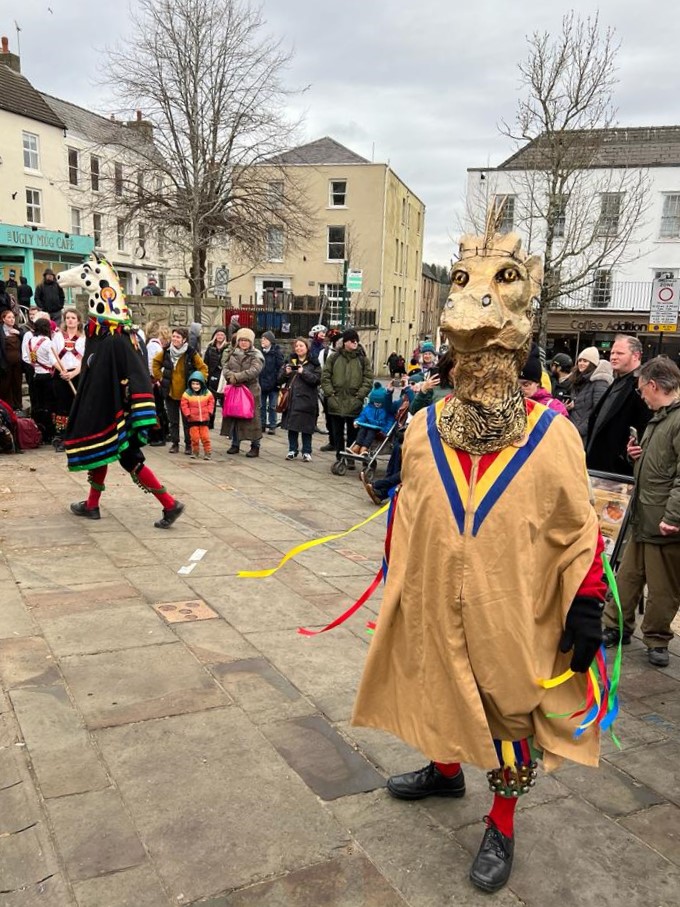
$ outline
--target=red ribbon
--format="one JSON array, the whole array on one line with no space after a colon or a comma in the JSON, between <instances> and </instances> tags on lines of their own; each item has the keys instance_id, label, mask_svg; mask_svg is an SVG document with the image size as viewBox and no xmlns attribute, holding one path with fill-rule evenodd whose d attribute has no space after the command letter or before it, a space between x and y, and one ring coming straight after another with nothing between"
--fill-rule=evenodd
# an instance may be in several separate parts
<instances>
[{"instance_id":1,"label":"red ribbon","mask_svg":"<svg viewBox=\"0 0 680 907\"><path fill-rule=\"evenodd\" d=\"M364 605L373 594L379 586L383 576L383 568L382 566L369 586L352 606L342 614L326 626L318 630L312 630L300 627L297 632L302 635L307 636L314 636L332 629L336 627L344 622Z\"/></svg>"}]
</instances>

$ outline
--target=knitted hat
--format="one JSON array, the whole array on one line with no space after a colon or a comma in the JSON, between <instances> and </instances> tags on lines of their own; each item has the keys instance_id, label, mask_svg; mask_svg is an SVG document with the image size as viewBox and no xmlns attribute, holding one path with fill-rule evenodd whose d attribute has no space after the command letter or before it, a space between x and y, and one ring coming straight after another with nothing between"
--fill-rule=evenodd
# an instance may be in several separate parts
<instances>
[{"instance_id":1,"label":"knitted hat","mask_svg":"<svg viewBox=\"0 0 680 907\"><path fill-rule=\"evenodd\" d=\"M519 379L534 382L540 384L542 373L541 363L539 357L530 355L520 373Z\"/></svg>"},{"instance_id":2,"label":"knitted hat","mask_svg":"<svg viewBox=\"0 0 680 907\"><path fill-rule=\"evenodd\" d=\"M346 329L342 335L342 339L343 343L349 341L359 342L359 335L357 331L353 329Z\"/></svg>"},{"instance_id":3,"label":"knitted hat","mask_svg":"<svg viewBox=\"0 0 680 907\"><path fill-rule=\"evenodd\" d=\"M271 331L265 331L262 335L262 339L268 339L272 345L275 341L275 334Z\"/></svg>"},{"instance_id":4,"label":"knitted hat","mask_svg":"<svg viewBox=\"0 0 680 907\"><path fill-rule=\"evenodd\" d=\"M433 342L427 341L420 344L420 349L421 353L429 352L434 354L436 352Z\"/></svg>"},{"instance_id":5,"label":"knitted hat","mask_svg":"<svg viewBox=\"0 0 680 907\"><path fill-rule=\"evenodd\" d=\"M596 366L600 363L600 356L597 348L593 347L587 347L578 353L578 359L585 359L590 363Z\"/></svg>"},{"instance_id":6,"label":"knitted hat","mask_svg":"<svg viewBox=\"0 0 680 907\"><path fill-rule=\"evenodd\" d=\"M379 382L375 382L373 388L368 396L369 403L374 404L384 405L387 395L385 388Z\"/></svg>"},{"instance_id":7,"label":"knitted hat","mask_svg":"<svg viewBox=\"0 0 680 907\"><path fill-rule=\"evenodd\" d=\"M236 330L235 337L237 342L242 339L248 339L252 345L255 340L255 335L253 331L249 328L245 327L241 327L237 332Z\"/></svg>"},{"instance_id":8,"label":"knitted hat","mask_svg":"<svg viewBox=\"0 0 680 907\"><path fill-rule=\"evenodd\" d=\"M211 338L213 341L218 332L224 334L226 340L227 332L226 328L222 327L216 327L213 332Z\"/></svg>"}]
</instances>

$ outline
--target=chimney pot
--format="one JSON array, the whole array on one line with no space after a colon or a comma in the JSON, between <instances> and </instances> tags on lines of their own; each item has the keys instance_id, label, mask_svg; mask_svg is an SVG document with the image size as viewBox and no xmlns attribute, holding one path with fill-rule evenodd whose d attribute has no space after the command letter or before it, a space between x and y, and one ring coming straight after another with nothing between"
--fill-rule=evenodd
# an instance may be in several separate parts
<instances>
[{"instance_id":1,"label":"chimney pot","mask_svg":"<svg viewBox=\"0 0 680 907\"><path fill-rule=\"evenodd\" d=\"M1 42L2 46L2 53L6 54L9 53L9 42L7 37L6 36L2 36Z\"/></svg>"},{"instance_id":2,"label":"chimney pot","mask_svg":"<svg viewBox=\"0 0 680 907\"><path fill-rule=\"evenodd\" d=\"M138 109L136 111L136 118L138 122L141 122L142 120L142 111Z\"/></svg>"}]
</instances>

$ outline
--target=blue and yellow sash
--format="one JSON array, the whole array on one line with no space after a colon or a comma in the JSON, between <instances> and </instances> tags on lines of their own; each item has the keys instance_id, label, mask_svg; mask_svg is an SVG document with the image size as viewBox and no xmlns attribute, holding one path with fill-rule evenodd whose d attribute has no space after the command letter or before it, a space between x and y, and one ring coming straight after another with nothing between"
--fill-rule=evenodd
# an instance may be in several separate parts
<instances>
[{"instance_id":1,"label":"blue and yellow sash","mask_svg":"<svg viewBox=\"0 0 680 907\"><path fill-rule=\"evenodd\" d=\"M441 400L427 410L427 431L437 468L446 492L459 532L463 535L468 501L473 514L472 535L476 536L482 524L495 504L539 444L557 413L539 404L529 402L528 409L527 435L522 446L510 446L492 455L493 459L476 482L471 494L470 484L461 461L461 456L469 456L443 443L437 427L446 400Z\"/></svg>"}]
</instances>

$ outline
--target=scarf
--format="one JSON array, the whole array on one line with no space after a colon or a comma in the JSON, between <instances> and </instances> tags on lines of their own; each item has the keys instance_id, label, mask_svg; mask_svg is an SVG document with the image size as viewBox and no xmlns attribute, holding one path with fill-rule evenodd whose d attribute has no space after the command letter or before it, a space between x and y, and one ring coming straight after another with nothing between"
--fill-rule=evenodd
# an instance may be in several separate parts
<instances>
[{"instance_id":1,"label":"scarf","mask_svg":"<svg viewBox=\"0 0 680 907\"><path fill-rule=\"evenodd\" d=\"M188 343L186 340L180 348L175 348L172 344L168 347L173 370L174 370L178 363L180 358L187 352L188 348Z\"/></svg>"}]
</instances>

